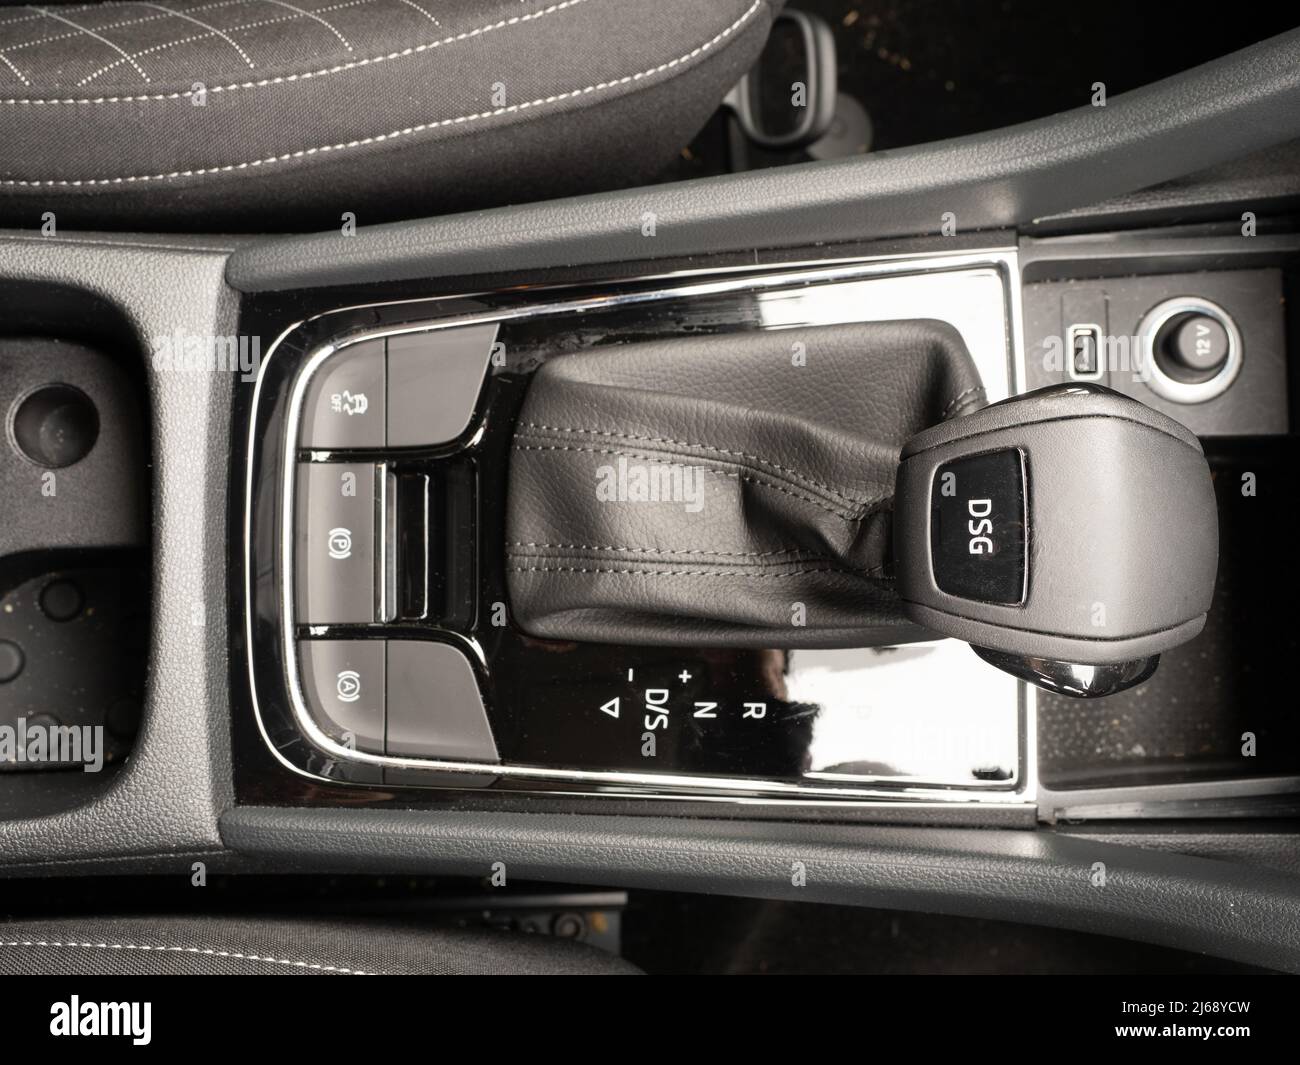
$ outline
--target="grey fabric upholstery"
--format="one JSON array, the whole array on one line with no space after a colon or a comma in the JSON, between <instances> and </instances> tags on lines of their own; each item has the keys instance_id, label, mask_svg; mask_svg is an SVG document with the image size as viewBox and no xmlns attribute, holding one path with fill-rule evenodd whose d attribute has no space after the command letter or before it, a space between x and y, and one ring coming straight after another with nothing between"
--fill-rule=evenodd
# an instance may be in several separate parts
<instances>
[{"instance_id":1,"label":"grey fabric upholstery","mask_svg":"<svg viewBox=\"0 0 1300 1065\"><path fill-rule=\"evenodd\" d=\"M0 923L0 975L419 975L622 975L640 972L633 966L598 948L551 937L484 930L431 929L370 921L315 921L236 917L108 917Z\"/></svg>"},{"instance_id":2,"label":"grey fabric upholstery","mask_svg":"<svg viewBox=\"0 0 1300 1065\"><path fill-rule=\"evenodd\" d=\"M645 181L686 143L760 51L779 0L404 0L132 0L120 3L0 8L0 220L36 226L48 209L76 224L246 228L302 222L337 228L349 210L361 225L380 220Z\"/></svg>"}]
</instances>

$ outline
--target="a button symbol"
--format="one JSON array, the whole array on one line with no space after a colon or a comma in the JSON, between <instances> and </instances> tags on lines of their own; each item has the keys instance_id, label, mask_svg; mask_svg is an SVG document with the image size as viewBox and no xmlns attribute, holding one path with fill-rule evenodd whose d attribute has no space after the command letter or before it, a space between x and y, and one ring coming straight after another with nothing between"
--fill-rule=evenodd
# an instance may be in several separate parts
<instances>
[{"instance_id":1,"label":"a button symbol","mask_svg":"<svg viewBox=\"0 0 1300 1065\"><path fill-rule=\"evenodd\" d=\"M346 389L339 393L333 393L330 397L330 403L331 411L337 414L341 413L351 416L363 414L368 410L369 402L365 393L361 392L355 394Z\"/></svg>"},{"instance_id":2,"label":"a button symbol","mask_svg":"<svg viewBox=\"0 0 1300 1065\"><path fill-rule=\"evenodd\" d=\"M355 670L344 670L337 673L336 686L336 692L339 700L345 703L353 703L359 699L361 692L361 677Z\"/></svg>"},{"instance_id":3,"label":"a button symbol","mask_svg":"<svg viewBox=\"0 0 1300 1065\"><path fill-rule=\"evenodd\" d=\"M350 557L352 548L352 532L346 528L338 527L330 530L327 544L330 557L336 560L345 560Z\"/></svg>"}]
</instances>

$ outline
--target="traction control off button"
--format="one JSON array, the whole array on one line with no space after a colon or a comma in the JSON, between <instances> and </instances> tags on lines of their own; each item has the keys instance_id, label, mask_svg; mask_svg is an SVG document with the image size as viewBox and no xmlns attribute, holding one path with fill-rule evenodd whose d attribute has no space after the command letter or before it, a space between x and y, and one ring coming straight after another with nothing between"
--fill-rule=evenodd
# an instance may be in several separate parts
<instances>
[{"instance_id":1,"label":"traction control off button","mask_svg":"<svg viewBox=\"0 0 1300 1065\"><path fill-rule=\"evenodd\" d=\"M385 445L386 403L386 376L385 343L382 338L352 345L328 357L310 380L303 409L301 436L301 446L317 449L381 448Z\"/></svg>"}]
</instances>

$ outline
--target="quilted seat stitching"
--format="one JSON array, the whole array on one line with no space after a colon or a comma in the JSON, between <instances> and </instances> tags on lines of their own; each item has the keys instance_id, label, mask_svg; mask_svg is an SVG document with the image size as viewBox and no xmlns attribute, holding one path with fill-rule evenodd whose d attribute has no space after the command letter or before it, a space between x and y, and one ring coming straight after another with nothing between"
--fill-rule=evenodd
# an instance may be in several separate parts
<instances>
[{"instance_id":1,"label":"quilted seat stitching","mask_svg":"<svg viewBox=\"0 0 1300 1065\"><path fill-rule=\"evenodd\" d=\"M233 47L250 69L255 69L255 65L244 49L223 30L195 17L190 13L171 9L158 4L140 0L142 6L153 8L199 26L205 30L219 37Z\"/></svg>"},{"instance_id":2,"label":"quilted seat stitching","mask_svg":"<svg viewBox=\"0 0 1300 1065\"><path fill-rule=\"evenodd\" d=\"M10 53L48 43L80 37L81 32L56 34L2 47L0 53ZM137 25L170 17L168 14L157 14L94 27L99 31ZM226 3L245 3L249 0L225 0ZM9 23L0 24L1 29Z\"/></svg>"},{"instance_id":3,"label":"quilted seat stitching","mask_svg":"<svg viewBox=\"0 0 1300 1065\"><path fill-rule=\"evenodd\" d=\"M3 51L0 51L0 62L3 62L24 84L29 86L31 84L25 76L9 58Z\"/></svg>"},{"instance_id":4,"label":"quilted seat stitching","mask_svg":"<svg viewBox=\"0 0 1300 1065\"><path fill-rule=\"evenodd\" d=\"M412 0L399 0L402 4L412 8L431 21L435 25L441 27L441 24L437 18L429 12L422 8Z\"/></svg>"},{"instance_id":5,"label":"quilted seat stitching","mask_svg":"<svg viewBox=\"0 0 1300 1065\"><path fill-rule=\"evenodd\" d=\"M206 89L209 94L252 89L325 77L329 75L414 55L483 35L507 27L534 21L547 15L588 2L588 0L560 0L546 8L520 16L516 16L441 39L397 51L318 70L267 78L256 81L213 86ZM193 95L193 89L178 92L80 98L0 98L0 104L13 105L96 105L114 103L156 101L186 99Z\"/></svg>"},{"instance_id":6,"label":"quilted seat stitching","mask_svg":"<svg viewBox=\"0 0 1300 1065\"><path fill-rule=\"evenodd\" d=\"M272 165L334 151L340 151L401 138L429 130L496 117L602 91L651 77L689 61L722 41L747 21L767 0L756 0L733 24L690 52L645 71L578 89L488 111L425 123L399 130L338 143L299 150L256 160L147 175L137 175L107 178L69 179L0 179L0 186L25 187L77 187L132 184L233 172Z\"/></svg>"},{"instance_id":7,"label":"quilted seat stitching","mask_svg":"<svg viewBox=\"0 0 1300 1065\"><path fill-rule=\"evenodd\" d=\"M325 19L320 17L318 13L297 7L282 0L266 0L266 2L294 11L323 25L343 43L348 52L353 52L353 47L349 40L329 22Z\"/></svg>"},{"instance_id":8,"label":"quilted seat stitching","mask_svg":"<svg viewBox=\"0 0 1300 1065\"><path fill-rule=\"evenodd\" d=\"M51 12L45 9L39 9L43 15L72 27L80 31L84 34L107 45L116 52L125 58L147 84L151 81L150 77L121 46L98 33L94 29L83 26L62 15Z\"/></svg>"},{"instance_id":9,"label":"quilted seat stitching","mask_svg":"<svg viewBox=\"0 0 1300 1065\"><path fill-rule=\"evenodd\" d=\"M176 40L166 42L131 54L134 59L184 45L195 41L208 39L215 35L224 36L224 32L242 31L295 21L302 16L289 14L228 27L223 31L213 31L195 34ZM81 80L78 85L87 84L107 72L121 65L125 60L119 59L101 67ZM330 5L318 10L325 11L338 10L357 6L370 0L345 0L343 2Z\"/></svg>"},{"instance_id":10,"label":"quilted seat stitching","mask_svg":"<svg viewBox=\"0 0 1300 1065\"><path fill-rule=\"evenodd\" d=\"M30 81L8 58L9 54L49 43L81 37L83 33L79 32L61 33L0 47L0 62L4 62L25 85L30 85ZM94 27L96 31L100 32L157 21L174 17L178 13L167 10L162 13L108 23ZM257 2L256 0L218 0L188 9L190 13ZM80 8L64 9L66 13L74 13L78 11L120 6L158 6L150 4L138 3L132 3L120 5L110 4L98 5L94 8ZM0 23L0 32L5 26L26 21L24 18ZM237 26L230 29L243 29L247 26ZM121 65L120 60L112 65ZM45 16L32 16L33 19ZM401 0L407 3L411 0Z\"/></svg>"}]
</instances>

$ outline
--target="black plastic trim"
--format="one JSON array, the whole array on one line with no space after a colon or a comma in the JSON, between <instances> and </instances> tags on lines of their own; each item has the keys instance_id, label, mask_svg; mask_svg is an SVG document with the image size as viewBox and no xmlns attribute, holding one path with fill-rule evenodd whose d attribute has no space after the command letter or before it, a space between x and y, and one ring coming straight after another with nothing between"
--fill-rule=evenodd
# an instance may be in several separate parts
<instances>
[{"instance_id":1,"label":"black plastic trim","mask_svg":"<svg viewBox=\"0 0 1300 1065\"><path fill-rule=\"evenodd\" d=\"M489 874L493 863L504 862L511 877L867 906L1011 920L1130 938L1283 970L1300 971L1300 879L1269 870L1067 836L1048 831L1002 832L961 829L802 825L646 818L356 810L289 810L249 807L229 812L220 820L223 839L236 850L263 858L291 858L302 867L334 871ZM803 863L806 886L792 884L795 862Z\"/></svg>"}]
</instances>

